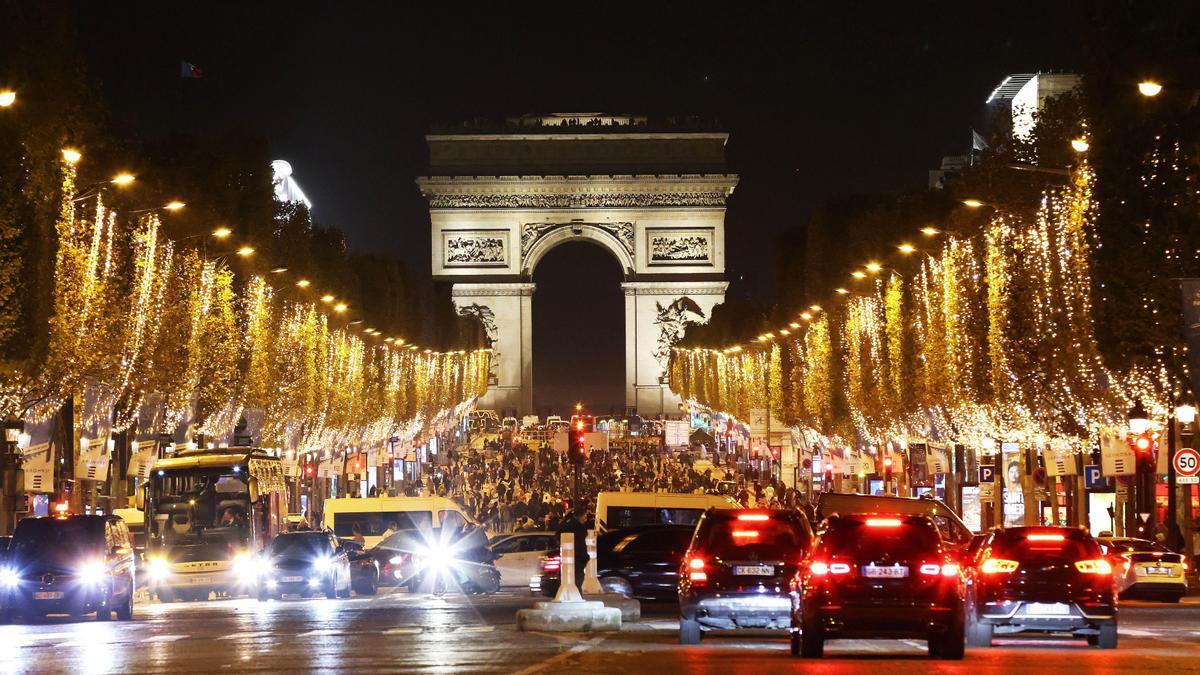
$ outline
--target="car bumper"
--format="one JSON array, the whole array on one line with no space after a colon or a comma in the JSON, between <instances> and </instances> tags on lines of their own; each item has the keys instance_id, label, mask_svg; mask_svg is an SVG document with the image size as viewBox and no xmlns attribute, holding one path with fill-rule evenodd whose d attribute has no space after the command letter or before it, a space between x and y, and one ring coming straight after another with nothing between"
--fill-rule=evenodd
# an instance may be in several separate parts
<instances>
[{"instance_id":1,"label":"car bumper","mask_svg":"<svg viewBox=\"0 0 1200 675\"><path fill-rule=\"evenodd\" d=\"M1101 604L1084 606L1078 603L1053 603L1009 600L1001 602L980 604L976 611L976 617L979 622L999 626L1006 626L1018 630L1043 631L1053 632L1085 628L1116 621L1117 611L1115 605ZM1047 607L1056 609L1055 613L1046 613ZM1064 604L1066 608L1065 612L1059 611Z\"/></svg>"},{"instance_id":2,"label":"car bumper","mask_svg":"<svg viewBox=\"0 0 1200 675\"><path fill-rule=\"evenodd\" d=\"M241 578L231 571L222 571L218 572L198 572L170 573L157 578L151 577L149 581L149 586L152 592L184 592L205 590L219 592L245 592L254 587L254 581Z\"/></svg>"},{"instance_id":3,"label":"car bumper","mask_svg":"<svg viewBox=\"0 0 1200 675\"><path fill-rule=\"evenodd\" d=\"M791 596L768 594L715 594L711 596L693 596L680 599L681 614L686 617L693 618L704 628L722 630L747 629L752 628L778 630L790 629L793 603Z\"/></svg>"},{"instance_id":4,"label":"car bumper","mask_svg":"<svg viewBox=\"0 0 1200 675\"><path fill-rule=\"evenodd\" d=\"M109 605L109 593L106 588L98 587L74 586L70 588L44 588L33 584L25 587L13 589L5 593L2 605L8 610L20 613L47 614L84 614Z\"/></svg>"},{"instance_id":5,"label":"car bumper","mask_svg":"<svg viewBox=\"0 0 1200 675\"><path fill-rule=\"evenodd\" d=\"M297 573L266 578L263 583L263 589L271 593L284 594L296 594L322 590L328 582L328 578L322 574L302 573Z\"/></svg>"},{"instance_id":6,"label":"car bumper","mask_svg":"<svg viewBox=\"0 0 1200 675\"><path fill-rule=\"evenodd\" d=\"M1184 595L1188 592L1187 580L1181 577L1177 580L1134 581L1122 589L1122 595Z\"/></svg>"},{"instance_id":7,"label":"car bumper","mask_svg":"<svg viewBox=\"0 0 1200 675\"><path fill-rule=\"evenodd\" d=\"M964 615L962 606L916 606L907 604L894 606L874 605L828 605L803 608L802 613L804 620L802 625L816 628L830 637L880 638L896 638L925 637L932 633L946 632L962 624Z\"/></svg>"}]
</instances>

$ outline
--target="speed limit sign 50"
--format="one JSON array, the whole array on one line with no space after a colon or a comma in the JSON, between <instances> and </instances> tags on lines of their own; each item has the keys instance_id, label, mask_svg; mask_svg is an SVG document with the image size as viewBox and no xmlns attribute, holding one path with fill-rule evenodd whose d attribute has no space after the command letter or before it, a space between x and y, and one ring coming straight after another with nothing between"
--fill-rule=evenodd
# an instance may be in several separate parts
<instances>
[{"instance_id":1,"label":"speed limit sign 50","mask_svg":"<svg viewBox=\"0 0 1200 675\"><path fill-rule=\"evenodd\" d=\"M1200 454L1195 449L1189 448L1184 448L1177 451L1174 458L1174 467L1176 474L1176 479L1177 483L1200 483Z\"/></svg>"}]
</instances>

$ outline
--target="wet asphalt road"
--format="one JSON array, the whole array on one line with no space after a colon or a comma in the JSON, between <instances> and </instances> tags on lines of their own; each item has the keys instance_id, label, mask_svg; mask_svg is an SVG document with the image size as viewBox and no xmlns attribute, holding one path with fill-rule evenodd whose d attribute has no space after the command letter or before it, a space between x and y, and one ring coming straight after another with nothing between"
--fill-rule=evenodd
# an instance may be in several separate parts
<instances>
[{"instance_id":1,"label":"wet asphalt road","mask_svg":"<svg viewBox=\"0 0 1200 675\"><path fill-rule=\"evenodd\" d=\"M611 635L517 633L514 612L534 602L527 592L514 590L487 597L413 595L385 590L375 598L288 600L261 603L250 599L139 605L132 623L50 618L38 624L0 626L0 672L183 672L262 671L555 673L772 673L801 669L806 672L994 672L1200 672L1200 598L1186 598L1183 604L1123 603L1119 649L1105 652L1069 639L1002 639L991 649L969 649L964 662L929 661L922 641L850 641L829 643L824 661L801 661L790 656L785 635L709 634L698 647L678 646L676 612L672 605L643 605L643 620Z\"/></svg>"}]
</instances>

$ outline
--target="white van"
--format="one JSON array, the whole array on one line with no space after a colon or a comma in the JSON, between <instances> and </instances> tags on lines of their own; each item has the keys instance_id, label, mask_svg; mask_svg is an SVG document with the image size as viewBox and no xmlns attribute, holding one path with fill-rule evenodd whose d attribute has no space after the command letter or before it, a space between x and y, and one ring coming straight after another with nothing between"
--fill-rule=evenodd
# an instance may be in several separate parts
<instances>
[{"instance_id":1,"label":"white van","mask_svg":"<svg viewBox=\"0 0 1200 675\"><path fill-rule=\"evenodd\" d=\"M433 496L413 497L332 498L324 500L323 523L325 528L332 529L337 537L352 537L354 525L359 525L367 548L372 548L381 541L386 530L437 528L447 525L459 525L463 522L478 524L464 512L458 503L449 498Z\"/></svg>"},{"instance_id":2,"label":"white van","mask_svg":"<svg viewBox=\"0 0 1200 675\"><path fill-rule=\"evenodd\" d=\"M729 496L698 493L602 492L597 495L596 509L597 529L600 533L638 525L659 524L673 524L694 525L708 508L729 509L743 508L736 500Z\"/></svg>"}]
</instances>

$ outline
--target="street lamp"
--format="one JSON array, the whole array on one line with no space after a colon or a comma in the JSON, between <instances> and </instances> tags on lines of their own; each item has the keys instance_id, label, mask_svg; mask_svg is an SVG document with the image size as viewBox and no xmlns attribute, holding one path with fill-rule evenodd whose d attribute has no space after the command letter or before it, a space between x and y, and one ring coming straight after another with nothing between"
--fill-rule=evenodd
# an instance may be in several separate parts
<instances>
[{"instance_id":1,"label":"street lamp","mask_svg":"<svg viewBox=\"0 0 1200 675\"><path fill-rule=\"evenodd\" d=\"M1139 93L1143 96L1152 98L1158 95L1162 90L1162 85L1156 81L1150 80L1145 80L1137 84Z\"/></svg>"},{"instance_id":2,"label":"street lamp","mask_svg":"<svg viewBox=\"0 0 1200 675\"><path fill-rule=\"evenodd\" d=\"M177 211L184 208L186 205L183 201L174 200L169 202L163 206L164 209L170 211Z\"/></svg>"},{"instance_id":3,"label":"street lamp","mask_svg":"<svg viewBox=\"0 0 1200 675\"><path fill-rule=\"evenodd\" d=\"M907 243L903 243L898 246L898 250L902 253L906 255L910 254L916 251L916 247L911 244Z\"/></svg>"},{"instance_id":4,"label":"street lamp","mask_svg":"<svg viewBox=\"0 0 1200 675\"><path fill-rule=\"evenodd\" d=\"M1090 145L1088 141L1082 137L1080 138L1072 139L1070 143L1073 150L1080 153L1085 152L1089 149Z\"/></svg>"},{"instance_id":5,"label":"street lamp","mask_svg":"<svg viewBox=\"0 0 1200 675\"><path fill-rule=\"evenodd\" d=\"M842 295L848 294L850 291L847 289L843 287L839 287L834 289L837 294Z\"/></svg>"},{"instance_id":6,"label":"street lamp","mask_svg":"<svg viewBox=\"0 0 1200 675\"><path fill-rule=\"evenodd\" d=\"M1127 422L1130 433L1134 435L1140 435L1144 433L1149 429L1150 423L1149 415L1140 399L1139 398L1131 409L1127 412Z\"/></svg>"},{"instance_id":7,"label":"street lamp","mask_svg":"<svg viewBox=\"0 0 1200 675\"><path fill-rule=\"evenodd\" d=\"M310 281L306 279L301 279L296 282L296 286L300 288L306 288L311 285Z\"/></svg>"},{"instance_id":8,"label":"street lamp","mask_svg":"<svg viewBox=\"0 0 1200 675\"><path fill-rule=\"evenodd\" d=\"M219 239L223 239L231 235L232 231L230 228L222 226L223 227L219 227L212 232L212 236Z\"/></svg>"},{"instance_id":9,"label":"street lamp","mask_svg":"<svg viewBox=\"0 0 1200 675\"><path fill-rule=\"evenodd\" d=\"M255 253L255 248L248 246L243 246L236 251L237 255L244 257L249 257Z\"/></svg>"},{"instance_id":10,"label":"street lamp","mask_svg":"<svg viewBox=\"0 0 1200 675\"><path fill-rule=\"evenodd\" d=\"M120 173L112 178L110 182L119 186L125 186L130 184L137 179L134 175L127 173Z\"/></svg>"},{"instance_id":11,"label":"street lamp","mask_svg":"<svg viewBox=\"0 0 1200 675\"><path fill-rule=\"evenodd\" d=\"M984 206L986 204L982 201L977 199L972 198L968 199L962 200L962 203L966 206L972 208L979 208Z\"/></svg>"},{"instance_id":12,"label":"street lamp","mask_svg":"<svg viewBox=\"0 0 1200 675\"><path fill-rule=\"evenodd\" d=\"M1187 425L1191 424L1196 420L1197 408L1191 405L1180 405L1175 410L1175 416L1178 422Z\"/></svg>"},{"instance_id":13,"label":"street lamp","mask_svg":"<svg viewBox=\"0 0 1200 675\"><path fill-rule=\"evenodd\" d=\"M11 106L15 103L16 97L16 92L10 89L0 90L0 108L6 108Z\"/></svg>"},{"instance_id":14,"label":"street lamp","mask_svg":"<svg viewBox=\"0 0 1200 675\"><path fill-rule=\"evenodd\" d=\"M923 235L928 236L933 236L941 232L936 228L929 226L923 227L920 231Z\"/></svg>"},{"instance_id":15,"label":"street lamp","mask_svg":"<svg viewBox=\"0 0 1200 675\"><path fill-rule=\"evenodd\" d=\"M73 148L63 148L61 152L64 160L69 164L75 164L80 160L82 156L80 152Z\"/></svg>"}]
</instances>

